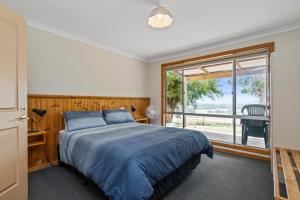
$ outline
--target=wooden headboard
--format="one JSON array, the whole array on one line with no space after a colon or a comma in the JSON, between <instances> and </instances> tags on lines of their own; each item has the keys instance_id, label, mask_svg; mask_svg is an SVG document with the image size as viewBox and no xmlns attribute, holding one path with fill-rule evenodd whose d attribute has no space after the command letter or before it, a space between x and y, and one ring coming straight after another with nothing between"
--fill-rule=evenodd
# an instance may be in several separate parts
<instances>
[{"instance_id":1,"label":"wooden headboard","mask_svg":"<svg viewBox=\"0 0 300 200\"><path fill-rule=\"evenodd\" d=\"M29 168L35 167L38 165L44 165L48 162L55 164L57 161L57 152L58 132L63 129L64 125L62 118L61 113L67 111L94 111L104 109L113 109L123 107L129 110L132 104L136 109L136 114L144 117L144 112L146 107L150 104L150 98L146 97L111 97L89 96L77 96L55 95L28 95L28 115L34 122L33 127L38 129L47 131L46 138L46 145L43 147L30 148L28 155L29 159ZM47 110L47 112L43 118L33 113L32 108ZM28 125L29 130L31 126L31 120L29 120Z\"/></svg>"}]
</instances>

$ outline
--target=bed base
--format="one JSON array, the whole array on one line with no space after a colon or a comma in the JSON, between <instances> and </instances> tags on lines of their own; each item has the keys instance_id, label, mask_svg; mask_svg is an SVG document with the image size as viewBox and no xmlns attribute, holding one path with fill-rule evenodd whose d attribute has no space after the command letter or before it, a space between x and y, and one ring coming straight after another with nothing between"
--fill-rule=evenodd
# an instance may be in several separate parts
<instances>
[{"instance_id":1,"label":"bed base","mask_svg":"<svg viewBox=\"0 0 300 200\"><path fill-rule=\"evenodd\" d=\"M197 154L192 157L188 160L176 170L168 175L164 178L156 183L154 186L154 192L150 198L148 199L151 200L159 200L166 196L169 193L179 185L181 184L186 177L190 174L193 169L195 169L200 162L201 160L201 154Z\"/></svg>"},{"instance_id":2,"label":"bed base","mask_svg":"<svg viewBox=\"0 0 300 200\"><path fill-rule=\"evenodd\" d=\"M176 170L168 175L164 178L159 181L153 186L154 190L153 194L152 195L149 199L150 200L160 200L164 197L174 189L190 174L193 169L195 169L200 162L201 160L201 154L197 154L193 156L182 165ZM99 188L92 180L86 177L75 168L71 166L60 161L60 159L58 155L59 166L63 167L70 170L81 177L83 177L85 181L83 185L91 184L96 186ZM100 187L101 192L104 194L104 193ZM108 200L107 196L104 198ZM58 149L59 151L59 147L58 145Z\"/></svg>"}]
</instances>

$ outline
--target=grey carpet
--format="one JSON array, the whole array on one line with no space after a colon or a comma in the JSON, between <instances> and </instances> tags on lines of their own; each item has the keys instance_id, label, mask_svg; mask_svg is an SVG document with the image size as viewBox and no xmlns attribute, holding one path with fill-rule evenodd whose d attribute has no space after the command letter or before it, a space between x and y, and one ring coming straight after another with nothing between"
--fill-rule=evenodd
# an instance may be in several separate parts
<instances>
[{"instance_id":1,"label":"grey carpet","mask_svg":"<svg viewBox=\"0 0 300 200\"><path fill-rule=\"evenodd\" d=\"M270 171L270 163L231 155L223 153L215 153L214 159L210 159L203 155L200 165L189 175L185 181L181 184L164 199L168 200L232 200L236 199L241 200L273 200L273 188L272 175ZM96 199L104 200L103 195L95 185L91 184L87 184L83 178L64 168L60 167L52 167L29 174L29 200L92 200Z\"/></svg>"}]
</instances>

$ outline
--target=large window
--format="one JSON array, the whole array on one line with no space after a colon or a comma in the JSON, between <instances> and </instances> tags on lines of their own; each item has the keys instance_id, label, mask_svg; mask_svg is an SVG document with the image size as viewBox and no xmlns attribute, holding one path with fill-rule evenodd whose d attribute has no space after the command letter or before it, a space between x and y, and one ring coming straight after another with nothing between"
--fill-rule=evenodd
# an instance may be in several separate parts
<instances>
[{"instance_id":1,"label":"large window","mask_svg":"<svg viewBox=\"0 0 300 200\"><path fill-rule=\"evenodd\" d=\"M213 140L262 148L269 148L269 101L270 97L269 86L269 50L264 51L260 50L245 54L245 53L234 56L228 56L220 57L206 61L194 62L190 64L177 65L163 68L164 77L163 102L164 125L174 127L198 130L204 133L209 139Z\"/></svg>"}]
</instances>

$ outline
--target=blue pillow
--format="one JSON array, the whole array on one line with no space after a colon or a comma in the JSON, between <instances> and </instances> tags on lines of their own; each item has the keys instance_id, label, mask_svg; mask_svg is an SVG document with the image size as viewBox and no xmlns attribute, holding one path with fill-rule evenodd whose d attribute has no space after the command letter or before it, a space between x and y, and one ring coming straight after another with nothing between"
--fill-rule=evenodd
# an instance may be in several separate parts
<instances>
[{"instance_id":1,"label":"blue pillow","mask_svg":"<svg viewBox=\"0 0 300 200\"><path fill-rule=\"evenodd\" d=\"M67 131L71 131L83 129L88 128L98 127L107 125L103 118L102 113L102 111L92 112L84 111L81 111L77 112L64 112L63 114Z\"/></svg>"},{"instance_id":2,"label":"blue pillow","mask_svg":"<svg viewBox=\"0 0 300 200\"><path fill-rule=\"evenodd\" d=\"M110 125L115 124L126 123L130 122L134 122L134 119L132 115L125 109L117 109L113 110L103 110L103 116L106 123Z\"/></svg>"}]
</instances>

